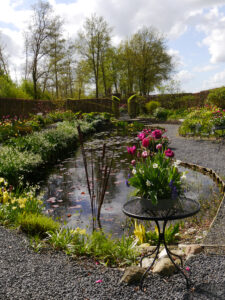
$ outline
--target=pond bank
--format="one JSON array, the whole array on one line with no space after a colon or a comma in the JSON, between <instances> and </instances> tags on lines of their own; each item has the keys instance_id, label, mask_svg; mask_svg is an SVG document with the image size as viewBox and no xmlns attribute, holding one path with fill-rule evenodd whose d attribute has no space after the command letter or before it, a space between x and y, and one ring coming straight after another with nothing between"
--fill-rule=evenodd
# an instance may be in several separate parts
<instances>
[{"instance_id":1,"label":"pond bank","mask_svg":"<svg viewBox=\"0 0 225 300\"><path fill-rule=\"evenodd\" d=\"M28 247L28 240L22 235L17 235L5 228L0 227L0 251L1 255L0 264L1 271L0 276L0 299L69 299L88 299L92 300L103 299L171 299L197 299L225 299L225 290L224 286L225 280L225 263L224 256L209 256L202 254L190 259L189 263L192 279L197 287L196 291L188 294L184 280L180 275L174 275L167 281L158 276L150 277L146 278L145 282L146 292L140 292L136 286L119 285L119 281L122 275L121 271L115 269L107 268L86 259L75 261L71 261L67 256L62 253L48 251L40 253L36 253ZM225 175L224 145L215 144L211 145L212 141L206 143L202 153L200 147L195 145L196 140L185 139L177 136L177 129L176 125L162 125L168 129L168 135L171 139L171 146L176 152L176 158L193 163L208 167L218 172L221 176ZM222 151L217 151L219 146ZM216 160L219 159L218 166Z\"/></svg>"}]
</instances>

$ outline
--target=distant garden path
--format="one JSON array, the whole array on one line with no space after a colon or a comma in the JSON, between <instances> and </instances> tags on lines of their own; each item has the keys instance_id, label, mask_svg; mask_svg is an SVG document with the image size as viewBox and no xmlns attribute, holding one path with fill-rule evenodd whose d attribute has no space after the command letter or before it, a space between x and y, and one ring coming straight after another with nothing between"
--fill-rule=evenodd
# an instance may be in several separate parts
<instances>
[{"instance_id":1,"label":"distant garden path","mask_svg":"<svg viewBox=\"0 0 225 300\"><path fill-rule=\"evenodd\" d=\"M167 129L167 135L170 141L169 147L171 147L175 152L176 158L186 162L194 163L199 165L213 169L215 171L225 179L225 141L209 140L203 140L196 138L186 138L178 136L178 131L179 125L163 124L158 124Z\"/></svg>"}]
</instances>

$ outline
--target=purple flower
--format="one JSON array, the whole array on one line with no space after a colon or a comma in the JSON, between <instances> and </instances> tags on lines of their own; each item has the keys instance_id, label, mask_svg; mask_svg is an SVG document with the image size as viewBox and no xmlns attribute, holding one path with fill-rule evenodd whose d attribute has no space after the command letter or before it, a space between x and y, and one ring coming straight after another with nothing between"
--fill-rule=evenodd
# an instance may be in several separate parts
<instances>
[{"instance_id":1,"label":"purple flower","mask_svg":"<svg viewBox=\"0 0 225 300\"><path fill-rule=\"evenodd\" d=\"M176 199L178 196L178 192L176 187L173 183L173 181L172 179L169 183L169 187L171 188L171 195L172 199Z\"/></svg>"},{"instance_id":2,"label":"purple flower","mask_svg":"<svg viewBox=\"0 0 225 300\"><path fill-rule=\"evenodd\" d=\"M126 180L125 183L128 188L130 186L128 180Z\"/></svg>"},{"instance_id":3,"label":"purple flower","mask_svg":"<svg viewBox=\"0 0 225 300\"><path fill-rule=\"evenodd\" d=\"M171 194L172 198L172 199L176 199L178 196L178 192L176 186L173 186L172 191L172 196Z\"/></svg>"},{"instance_id":4,"label":"purple flower","mask_svg":"<svg viewBox=\"0 0 225 300\"><path fill-rule=\"evenodd\" d=\"M169 187L172 188L173 186L173 181L172 179L169 183Z\"/></svg>"}]
</instances>

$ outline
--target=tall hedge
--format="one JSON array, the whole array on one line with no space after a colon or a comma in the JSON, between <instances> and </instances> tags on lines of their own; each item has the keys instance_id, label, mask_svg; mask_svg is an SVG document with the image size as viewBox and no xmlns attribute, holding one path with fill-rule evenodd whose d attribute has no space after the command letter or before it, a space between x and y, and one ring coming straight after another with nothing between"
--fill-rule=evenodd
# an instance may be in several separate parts
<instances>
[{"instance_id":1,"label":"tall hedge","mask_svg":"<svg viewBox=\"0 0 225 300\"><path fill-rule=\"evenodd\" d=\"M224 109L225 107L225 87L222 87L211 91L210 92L207 98L207 102L209 103L217 106Z\"/></svg>"},{"instance_id":2,"label":"tall hedge","mask_svg":"<svg viewBox=\"0 0 225 300\"><path fill-rule=\"evenodd\" d=\"M119 118L120 115L119 108L120 99L118 97L114 96L112 96L112 111L116 118Z\"/></svg>"},{"instance_id":3,"label":"tall hedge","mask_svg":"<svg viewBox=\"0 0 225 300\"><path fill-rule=\"evenodd\" d=\"M135 118L138 115L139 111L138 96L139 95L136 94L132 95L132 96L128 98L128 113L131 118Z\"/></svg>"}]
</instances>

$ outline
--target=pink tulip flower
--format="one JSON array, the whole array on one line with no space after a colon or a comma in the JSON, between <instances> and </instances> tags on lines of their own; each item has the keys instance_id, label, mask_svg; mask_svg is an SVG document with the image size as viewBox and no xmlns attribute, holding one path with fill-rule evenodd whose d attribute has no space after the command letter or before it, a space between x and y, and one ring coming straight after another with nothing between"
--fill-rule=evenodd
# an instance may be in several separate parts
<instances>
[{"instance_id":1,"label":"pink tulip flower","mask_svg":"<svg viewBox=\"0 0 225 300\"><path fill-rule=\"evenodd\" d=\"M148 148L149 144L149 142L150 142L148 138L144 138L142 141L142 143L143 147Z\"/></svg>"},{"instance_id":2,"label":"pink tulip flower","mask_svg":"<svg viewBox=\"0 0 225 300\"><path fill-rule=\"evenodd\" d=\"M155 130L151 133L151 136L155 138L156 139L160 139L162 136L162 131L157 129Z\"/></svg>"},{"instance_id":3,"label":"pink tulip flower","mask_svg":"<svg viewBox=\"0 0 225 300\"><path fill-rule=\"evenodd\" d=\"M165 156L170 157L174 157L174 152L170 149L169 148L164 152L165 154Z\"/></svg>"},{"instance_id":4,"label":"pink tulip flower","mask_svg":"<svg viewBox=\"0 0 225 300\"><path fill-rule=\"evenodd\" d=\"M161 150L162 148L162 144L157 144L156 147L157 150Z\"/></svg>"},{"instance_id":5,"label":"pink tulip flower","mask_svg":"<svg viewBox=\"0 0 225 300\"><path fill-rule=\"evenodd\" d=\"M145 158L148 156L148 152L147 151L143 151L142 153L142 157Z\"/></svg>"},{"instance_id":6,"label":"pink tulip flower","mask_svg":"<svg viewBox=\"0 0 225 300\"><path fill-rule=\"evenodd\" d=\"M134 155L136 151L136 146L135 145L131 147L127 147L127 150L129 154Z\"/></svg>"},{"instance_id":7,"label":"pink tulip flower","mask_svg":"<svg viewBox=\"0 0 225 300\"><path fill-rule=\"evenodd\" d=\"M142 132L138 134L138 138L141 140L143 140L145 138L145 134L146 133Z\"/></svg>"},{"instance_id":8,"label":"pink tulip flower","mask_svg":"<svg viewBox=\"0 0 225 300\"><path fill-rule=\"evenodd\" d=\"M134 160L132 160L131 163L134 167L136 163L136 161Z\"/></svg>"}]
</instances>

